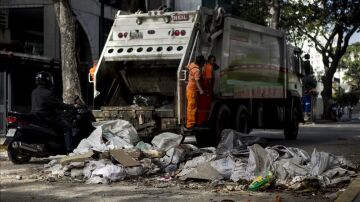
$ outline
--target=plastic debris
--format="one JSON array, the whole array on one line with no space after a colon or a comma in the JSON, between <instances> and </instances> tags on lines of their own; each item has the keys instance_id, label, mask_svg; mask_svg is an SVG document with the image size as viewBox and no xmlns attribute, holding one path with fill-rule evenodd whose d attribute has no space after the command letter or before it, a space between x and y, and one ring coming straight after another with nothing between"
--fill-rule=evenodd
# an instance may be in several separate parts
<instances>
[{"instance_id":1,"label":"plastic debris","mask_svg":"<svg viewBox=\"0 0 360 202\"><path fill-rule=\"evenodd\" d=\"M166 132L164 133L162 133L154 137L152 141L151 140L152 145L156 147L158 149L163 151L167 151L172 148L177 147L181 142L184 136L180 135L174 133Z\"/></svg>"},{"instance_id":2,"label":"plastic debris","mask_svg":"<svg viewBox=\"0 0 360 202\"><path fill-rule=\"evenodd\" d=\"M195 168L191 169L188 173L184 175L179 178L180 180L195 179L207 180L212 181L218 179L223 179L219 172L212 167L209 162L207 162L200 165Z\"/></svg>"},{"instance_id":3,"label":"plastic debris","mask_svg":"<svg viewBox=\"0 0 360 202\"><path fill-rule=\"evenodd\" d=\"M316 177L302 176L297 176L293 178L292 179L287 185L289 189L298 190L306 189L310 187L317 188L320 186L319 183L319 182Z\"/></svg>"},{"instance_id":4,"label":"plastic debris","mask_svg":"<svg viewBox=\"0 0 360 202\"><path fill-rule=\"evenodd\" d=\"M265 146L267 143L263 138L244 134L231 129L224 129L221 133L221 139L219 143L216 151L219 156L226 156L230 154L234 155L235 156L246 156L248 155L248 151L247 146L257 144Z\"/></svg>"},{"instance_id":5,"label":"plastic debris","mask_svg":"<svg viewBox=\"0 0 360 202\"><path fill-rule=\"evenodd\" d=\"M91 150L95 151L102 152L112 149L130 148L139 141L139 138L136 130L128 121L120 120L113 120L109 121L105 121L96 123L94 125L96 128L90 135L88 138L84 139L80 142L78 146L72 153L78 154L82 154L90 151ZM103 139L107 140L104 143Z\"/></svg>"},{"instance_id":6,"label":"plastic debris","mask_svg":"<svg viewBox=\"0 0 360 202\"><path fill-rule=\"evenodd\" d=\"M102 178L101 183L105 183L104 182L108 183L115 182L121 180L123 180L126 176L126 172L124 168L119 166L110 164L100 168L95 169L92 173L90 179L87 181L90 183L94 182L99 183L98 181L98 177ZM91 178L96 178L92 180Z\"/></svg>"},{"instance_id":7,"label":"plastic debris","mask_svg":"<svg viewBox=\"0 0 360 202\"><path fill-rule=\"evenodd\" d=\"M224 178L225 179L229 179L231 176L232 172L235 167L235 163L233 159L230 157L226 157L228 158L225 158L213 161L210 163L212 167L216 169Z\"/></svg>"},{"instance_id":8,"label":"plastic debris","mask_svg":"<svg viewBox=\"0 0 360 202\"><path fill-rule=\"evenodd\" d=\"M144 173L144 169L143 166L135 166L133 167L129 167L125 168L125 169L127 176L140 176Z\"/></svg>"},{"instance_id":9,"label":"plastic debris","mask_svg":"<svg viewBox=\"0 0 360 202\"><path fill-rule=\"evenodd\" d=\"M144 155L149 158L160 158L164 156L165 154L166 153L156 150L145 150L144 152L143 150Z\"/></svg>"},{"instance_id":10,"label":"plastic debris","mask_svg":"<svg viewBox=\"0 0 360 202\"><path fill-rule=\"evenodd\" d=\"M165 169L164 168L165 172L169 175L167 176L174 177L178 168L177 165L173 164L168 165Z\"/></svg>"},{"instance_id":11,"label":"plastic debris","mask_svg":"<svg viewBox=\"0 0 360 202\"><path fill-rule=\"evenodd\" d=\"M142 141L141 141L137 143L136 148L140 149L141 151L152 150L154 149L152 145L149 144Z\"/></svg>"},{"instance_id":12,"label":"plastic debris","mask_svg":"<svg viewBox=\"0 0 360 202\"><path fill-rule=\"evenodd\" d=\"M255 178L251 184L249 185L249 189L253 191L262 190L263 190L269 187L273 181L275 177L271 171L266 171L263 176L259 176Z\"/></svg>"},{"instance_id":13,"label":"plastic debris","mask_svg":"<svg viewBox=\"0 0 360 202\"><path fill-rule=\"evenodd\" d=\"M105 184L125 179L127 177L143 176L156 174L159 181L166 182L176 179L175 174L180 180L195 179L211 181L211 187L216 187L228 191L245 190L248 185L237 186L224 181L230 179L235 182L242 180L253 181L248 188L252 190L262 190L273 184L285 186L294 190L310 190L317 188L336 187L340 184L349 182L351 176L356 173L350 170L356 166L344 158L323 152L313 151L311 155L302 149L282 146L275 146L264 148L258 144L267 144L264 140L228 129L224 130L218 147L199 148L190 144L180 144L184 136L168 132L162 133L154 137L151 144L139 141L136 131L128 122L120 120L109 121L97 123L97 128L88 138L81 141L74 153L59 160L54 160L45 165L45 173L49 173L53 176L58 177L66 176L78 181L86 180L86 184L101 183ZM169 187L169 183L163 183L159 186ZM196 185L189 185L189 187L200 188Z\"/></svg>"},{"instance_id":14,"label":"plastic debris","mask_svg":"<svg viewBox=\"0 0 360 202\"><path fill-rule=\"evenodd\" d=\"M177 164L183 162L185 159L185 150L179 147L175 148L172 148L167 151L165 155L161 160L164 164L165 165L173 164Z\"/></svg>"},{"instance_id":15,"label":"plastic debris","mask_svg":"<svg viewBox=\"0 0 360 202\"><path fill-rule=\"evenodd\" d=\"M83 169L75 168L76 169L71 169L71 178L77 179L81 179L79 180L83 179L84 176Z\"/></svg>"}]
</instances>

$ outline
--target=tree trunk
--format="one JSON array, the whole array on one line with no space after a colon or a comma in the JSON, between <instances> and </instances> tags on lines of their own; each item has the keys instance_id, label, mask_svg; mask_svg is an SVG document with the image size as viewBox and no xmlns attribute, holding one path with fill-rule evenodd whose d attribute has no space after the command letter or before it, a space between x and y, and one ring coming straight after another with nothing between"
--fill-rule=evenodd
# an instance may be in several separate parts
<instances>
[{"instance_id":1,"label":"tree trunk","mask_svg":"<svg viewBox=\"0 0 360 202\"><path fill-rule=\"evenodd\" d=\"M54 4L55 12L60 31L61 55L62 80L63 84L63 98L64 102L69 103L73 103L76 96L82 98L81 91L80 82L77 67L75 43L76 35L75 26L75 22L70 5L69 0L54 0Z\"/></svg>"},{"instance_id":2,"label":"tree trunk","mask_svg":"<svg viewBox=\"0 0 360 202\"><path fill-rule=\"evenodd\" d=\"M333 103L332 94L332 80L334 75L336 71L336 68L338 64L339 59L335 59L327 69L325 66L325 73L323 77L322 75L322 80L324 87L323 92L322 90L321 94L323 101L323 118L329 120L331 119L331 108ZM328 58L324 58L326 59L322 59L326 62L327 65Z\"/></svg>"},{"instance_id":3,"label":"tree trunk","mask_svg":"<svg viewBox=\"0 0 360 202\"><path fill-rule=\"evenodd\" d=\"M324 88L321 94L323 101L323 118L326 119L330 120L331 118L331 106L333 102L332 97L332 76L329 74L325 74L322 78L322 82L324 86Z\"/></svg>"}]
</instances>

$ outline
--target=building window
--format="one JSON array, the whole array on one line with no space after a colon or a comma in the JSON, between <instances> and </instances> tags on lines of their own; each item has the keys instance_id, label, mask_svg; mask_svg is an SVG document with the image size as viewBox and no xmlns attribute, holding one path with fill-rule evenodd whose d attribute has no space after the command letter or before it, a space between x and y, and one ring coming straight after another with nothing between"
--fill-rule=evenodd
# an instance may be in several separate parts
<instances>
[{"instance_id":1,"label":"building window","mask_svg":"<svg viewBox=\"0 0 360 202\"><path fill-rule=\"evenodd\" d=\"M44 12L42 7L40 8L13 8L9 9L9 25L11 37L11 41L12 51L34 55L43 55L44 51Z\"/></svg>"}]
</instances>

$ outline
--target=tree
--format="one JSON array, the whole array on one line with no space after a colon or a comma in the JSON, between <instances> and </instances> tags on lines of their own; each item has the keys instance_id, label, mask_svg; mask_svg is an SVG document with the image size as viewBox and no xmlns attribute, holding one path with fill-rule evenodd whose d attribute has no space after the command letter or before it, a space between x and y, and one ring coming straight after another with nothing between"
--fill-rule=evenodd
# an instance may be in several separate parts
<instances>
[{"instance_id":1,"label":"tree","mask_svg":"<svg viewBox=\"0 0 360 202\"><path fill-rule=\"evenodd\" d=\"M76 46L75 40L76 38L75 23L75 19L72 13L70 5L69 0L53 0L55 12L60 31L61 55L62 80L63 84L63 98L64 102L69 103L73 103L75 97L78 96L82 99L80 83L77 69L76 52L75 46Z\"/></svg>"},{"instance_id":2,"label":"tree","mask_svg":"<svg viewBox=\"0 0 360 202\"><path fill-rule=\"evenodd\" d=\"M269 9L268 1L266 0L258 0L252 1L240 0L236 0L232 2L232 14L244 20L254 23L262 25L267 25L266 21L269 16L270 16Z\"/></svg>"},{"instance_id":3,"label":"tree","mask_svg":"<svg viewBox=\"0 0 360 202\"><path fill-rule=\"evenodd\" d=\"M359 95L354 94L356 93L349 92L351 93L344 93L338 96L337 98L337 102L342 106L350 106L352 107L356 105L359 101Z\"/></svg>"},{"instance_id":4,"label":"tree","mask_svg":"<svg viewBox=\"0 0 360 202\"><path fill-rule=\"evenodd\" d=\"M315 48L322 56L322 60L324 67L324 75L322 75L321 80L324 86L324 89L321 93L323 99L324 109L323 114L325 118L329 118L331 113L332 83L333 77L338 67L342 57L346 52L350 37L357 31L359 31L360 23L360 4L359 0L344 0L340 1L326 0L316 0L294 1L284 1L283 4L281 18L281 25L284 29L289 30L291 34L290 36L293 41L297 41L306 39L313 43Z\"/></svg>"},{"instance_id":5,"label":"tree","mask_svg":"<svg viewBox=\"0 0 360 202\"><path fill-rule=\"evenodd\" d=\"M347 51L341 61L342 66L347 67L347 71L346 71L343 79L350 85L352 90L360 90L360 42L357 43L349 46Z\"/></svg>"}]
</instances>

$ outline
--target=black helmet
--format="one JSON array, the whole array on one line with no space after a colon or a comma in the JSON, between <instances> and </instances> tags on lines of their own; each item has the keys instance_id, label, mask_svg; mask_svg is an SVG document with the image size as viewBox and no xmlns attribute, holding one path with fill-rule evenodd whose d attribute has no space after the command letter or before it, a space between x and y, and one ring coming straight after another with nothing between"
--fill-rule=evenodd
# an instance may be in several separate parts
<instances>
[{"instance_id":1,"label":"black helmet","mask_svg":"<svg viewBox=\"0 0 360 202\"><path fill-rule=\"evenodd\" d=\"M35 78L36 80L36 84L39 85L43 85L47 87L52 87L54 84L53 78L51 74L50 73L45 71L42 71L37 73Z\"/></svg>"}]
</instances>

